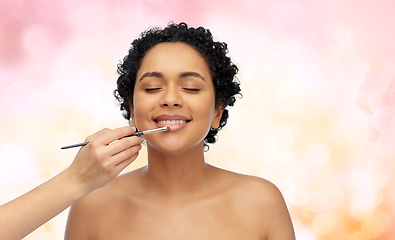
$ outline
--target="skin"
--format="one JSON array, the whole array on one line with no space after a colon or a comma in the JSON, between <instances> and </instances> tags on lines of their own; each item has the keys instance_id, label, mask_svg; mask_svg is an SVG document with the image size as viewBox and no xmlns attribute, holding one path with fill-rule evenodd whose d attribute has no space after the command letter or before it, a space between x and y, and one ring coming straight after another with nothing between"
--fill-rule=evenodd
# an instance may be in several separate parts
<instances>
[{"instance_id":1,"label":"skin","mask_svg":"<svg viewBox=\"0 0 395 240\"><path fill-rule=\"evenodd\" d=\"M175 114L189 120L184 126L170 125L171 131L147 135L148 165L144 167L120 176L105 186L90 193L72 206L68 220L65 240L83 239L101 240L108 239L263 239L290 240L295 239L291 220L284 200L279 190L271 183L263 179L234 173L211 166L205 162L203 151L204 138L211 127L218 127L222 111L221 106L215 107L213 84L207 64L199 53L185 43L160 43L147 52L138 71L131 111L134 125L143 130L158 127L158 116L171 118Z\"/></svg>"},{"instance_id":2,"label":"skin","mask_svg":"<svg viewBox=\"0 0 395 240\"><path fill-rule=\"evenodd\" d=\"M85 141L90 141L92 142L80 150L70 167L51 179L25 194L14 200L0 206L0 233L1 239L13 240L21 239L37 228L92 191L105 185L113 179L125 168L136 159L141 148L141 139L137 137L124 138L115 142L114 141L131 134L135 132L135 127L124 127L114 130L104 129L87 138Z\"/></svg>"}]
</instances>

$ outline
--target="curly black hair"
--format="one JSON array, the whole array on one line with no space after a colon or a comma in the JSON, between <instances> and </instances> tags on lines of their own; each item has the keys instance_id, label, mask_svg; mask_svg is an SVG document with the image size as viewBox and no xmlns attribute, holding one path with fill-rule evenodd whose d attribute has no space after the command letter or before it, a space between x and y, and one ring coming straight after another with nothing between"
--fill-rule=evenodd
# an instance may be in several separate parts
<instances>
[{"instance_id":1,"label":"curly black hair","mask_svg":"<svg viewBox=\"0 0 395 240\"><path fill-rule=\"evenodd\" d=\"M117 88L114 92L114 95L120 104L120 108L125 119L129 120L131 116L130 111L129 100L133 98L136 75L143 58L151 48L160 43L167 42L181 42L189 45L202 55L209 67L214 87L215 99L216 108L220 106L224 108L220 123L218 128L211 128L204 140L205 149L208 149L208 143L215 143L217 133L226 125L229 115L227 107L233 106L236 100L235 96L240 94L240 84L236 76L238 69L236 65L232 63L231 59L227 56L228 52L227 44L223 42L217 42L213 40L213 36L209 30L202 27L194 28L189 26L185 23L176 24L171 21L165 29L155 28L149 29L143 32L140 37L134 40L131 45L128 54L118 66L117 72L120 75L117 81Z\"/></svg>"}]
</instances>

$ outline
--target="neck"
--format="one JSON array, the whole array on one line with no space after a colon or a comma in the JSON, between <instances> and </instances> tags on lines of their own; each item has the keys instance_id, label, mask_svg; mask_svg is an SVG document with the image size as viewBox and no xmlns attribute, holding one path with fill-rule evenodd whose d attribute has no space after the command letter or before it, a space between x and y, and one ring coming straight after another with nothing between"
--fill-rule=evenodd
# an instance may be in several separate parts
<instances>
[{"instance_id":1,"label":"neck","mask_svg":"<svg viewBox=\"0 0 395 240\"><path fill-rule=\"evenodd\" d=\"M203 150L203 146L198 146L187 151L176 154L167 154L159 151L148 144L147 148L148 150L148 164L144 171L144 177L152 190L154 190L159 193L169 196L190 195L198 192L206 186L208 178L209 165L205 163Z\"/></svg>"}]
</instances>

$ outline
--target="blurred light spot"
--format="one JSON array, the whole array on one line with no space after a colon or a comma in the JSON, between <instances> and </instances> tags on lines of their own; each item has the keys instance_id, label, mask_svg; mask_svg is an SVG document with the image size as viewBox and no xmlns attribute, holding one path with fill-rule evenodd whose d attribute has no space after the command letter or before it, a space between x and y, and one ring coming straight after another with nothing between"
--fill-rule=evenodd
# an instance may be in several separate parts
<instances>
[{"instance_id":1,"label":"blurred light spot","mask_svg":"<svg viewBox=\"0 0 395 240\"><path fill-rule=\"evenodd\" d=\"M328 204L326 203L328 202L325 195L320 192L310 192L308 202L307 200L306 206L309 210L315 213L319 213L324 211L327 207Z\"/></svg>"},{"instance_id":2,"label":"blurred light spot","mask_svg":"<svg viewBox=\"0 0 395 240\"><path fill-rule=\"evenodd\" d=\"M337 92L337 102L339 105L343 105L348 106L351 104L355 104L356 100L357 101L359 94L358 89L349 89L345 88Z\"/></svg>"},{"instance_id":3,"label":"blurred light spot","mask_svg":"<svg viewBox=\"0 0 395 240\"><path fill-rule=\"evenodd\" d=\"M349 176L349 180L351 191L351 198L350 213L356 220L361 220L372 213L373 209L379 205L383 201L383 196L379 188L375 178L372 174L371 171L358 169L353 169Z\"/></svg>"},{"instance_id":4,"label":"blurred light spot","mask_svg":"<svg viewBox=\"0 0 395 240\"><path fill-rule=\"evenodd\" d=\"M38 90L31 92L31 95L26 103L26 109L29 116L39 118L45 116L46 113L48 113L48 109L51 102L49 100L48 102L49 96L50 95L47 91L41 90Z\"/></svg>"},{"instance_id":5,"label":"blurred light spot","mask_svg":"<svg viewBox=\"0 0 395 240\"><path fill-rule=\"evenodd\" d=\"M22 45L27 54L37 59L43 60L47 60L54 53L55 47L51 36L48 30L44 26L40 25L30 25L24 32L21 39Z\"/></svg>"},{"instance_id":6,"label":"blurred light spot","mask_svg":"<svg viewBox=\"0 0 395 240\"><path fill-rule=\"evenodd\" d=\"M370 164L371 170L370 168L370 173L372 176L374 180L374 183L377 189L381 189L387 184L388 180L392 177L388 170L389 169L385 169L379 170L373 168L372 164Z\"/></svg>"},{"instance_id":7,"label":"blurred light spot","mask_svg":"<svg viewBox=\"0 0 395 240\"><path fill-rule=\"evenodd\" d=\"M341 114L337 115L336 119L328 131L329 136L334 145L338 146L337 150L334 154L338 156L347 157L348 154L353 153L362 146L367 143L369 139L371 123L371 117L363 112L355 106L348 106L347 110L345 110L347 113L343 115Z\"/></svg>"},{"instance_id":8,"label":"blurred light spot","mask_svg":"<svg viewBox=\"0 0 395 240\"><path fill-rule=\"evenodd\" d=\"M385 154L386 154L382 147L381 148L380 143L377 139L376 142L370 142L366 144L365 149L365 155L366 159L369 163L369 167L371 167L378 170L385 168L384 166L386 161L385 158ZM381 135L380 133L379 137Z\"/></svg>"},{"instance_id":9,"label":"blurred light spot","mask_svg":"<svg viewBox=\"0 0 395 240\"><path fill-rule=\"evenodd\" d=\"M393 107L387 106L386 106L378 108L374 113L373 118L373 126L379 131L385 133L394 133L395 131L395 108Z\"/></svg>"},{"instance_id":10,"label":"blurred light spot","mask_svg":"<svg viewBox=\"0 0 395 240\"><path fill-rule=\"evenodd\" d=\"M46 232L44 236L39 239L41 240L51 240L56 239L55 235L56 235L52 228L50 223L47 223L43 226L46 226Z\"/></svg>"},{"instance_id":11,"label":"blurred light spot","mask_svg":"<svg viewBox=\"0 0 395 240\"><path fill-rule=\"evenodd\" d=\"M263 154L265 161L271 162L276 161L274 162L279 162L283 164L289 164L293 159L293 152L294 142L292 134L289 130L285 125L278 125L272 129L265 137L261 143L263 150Z\"/></svg>"},{"instance_id":12,"label":"blurred light spot","mask_svg":"<svg viewBox=\"0 0 395 240\"><path fill-rule=\"evenodd\" d=\"M277 102L282 102L287 100L297 93L304 94L311 94L317 91L321 82L322 82L322 77L315 66L307 64L303 65L300 65L294 68L286 81L276 89L275 94L275 98Z\"/></svg>"},{"instance_id":13,"label":"blurred light spot","mask_svg":"<svg viewBox=\"0 0 395 240\"><path fill-rule=\"evenodd\" d=\"M389 91L386 89L374 89L369 95L368 100L368 104L371 110L374 112L378 109L383 106L395 106L395 95L394 93Z\"/></svg>"},{"instance_id":14,"label":"blurred light spot","mask_svg":"<svg viewBox=\"0 0 395 240\"><path fill-rule=\"evenodd\" d=\"M292 89L292 87L287 84L283 84L285 85L280 86L277 88L274 94L275 100L278 102L283 102L287 100L293 96L294 94L294 89Z\"/></svg>"},{"instance_id":15,"label":"blurred light spot","mask_svg":"<svg viewBox=\"0 0 395 240\"><path fill-rule=\"evenodd\" d=\"M350 213L352 217L358 220L360 220L371 214L376 207L382 203L383 199L383 195L380 191L376 193L372 193L373 196L369 196L368 198L366 194L364 194L354 195L352 199L351 205L350 208ZM363 198L365 197L366 199Z\"/></svg>"},{"instance_id":16,"label":"blurred light spot","mask_svg":"<svg viewBox=\"0 0 395 240\"><path fill-rule=\"evenodd\" d=\"M53 104L63 107L68 108L75 109L77 105L82 110L95 112L95 109L101 107L98 103L101 99L103 84L103 77L100 69L95 67L91 67L84 70L73 72L67 80L61 77L56 78L53 84L50 89Z\"/></svg>"},{"instance_id":17,"label":"blurred light spot","mask_svg":"<svg viewBox=\"0 0 395 240\"><path fill-rule=\"evenodd\" d=\"M68 25L72 27L78 34L81 34L80 39L84 35L92 39L97 36L97 32L101 30L106 28L110 23L108 20L108 16L106 12L105 2L101 1L100 2L80 1L78 3L78 7L76 6L67 10L70 12L67 15Z\"/></svg>"},{"instance_id":18,"label":"blurred light spot","mask_svg":"<svg viewBox=\"0 0 395 240\"><path fill-rule=\"evenodd\" d=\"M312 102L313 106L314 106L319 109L322 108L326 108L332 106L335 102L338 96L338 92L337 91L332 84L327 83L329 82L322 81L322 82L317 90L312 97L316 100Z\"/></svg>"},{"instance_id":19,"label":"blurred light spot","mask_svg":"<svg viewBox=\"0 0 395 240\"><path fill-rule=\"evenodd\" d=\"M355 41L357 37L355 32L354 29L348 28L347 28L344 26L338 26L335 30L333 37L336 42L337 43L344 48L338 49L335 50L342 52L349 50L348 51L352 50L353 46L355 45Z\"/></svg>"},{"instance_id":20,"label":"blurred light spot","mask_svg":"<svg viewBox=\"0 0 395 240\"><path fill-rule=\"evenodd\" d=\"M286 191L286 198L290 204L297 206L301 206L305 204L306 204L307 200L308 200L309 194L308 190L304 187L300 186L293 186Z\"/></svg>"},{"instance_id":21,"label":"blurred light spot","mask_svg":"<svg viewBox=\"0 0 395 240\"><path fill-rule=\"evenodd\" d=\"M358 231L359 232L355 232L351 235L350 236L348 240L370 240L370 239L365 233Z\"/></svg>"},{"instance_id":22,"label":"blurred light spot","mask_svg":"<svg viewBox=\"0 0 395 240\"><path fill-rule=\"evenodd\" d=\"M332 233L336 228L336 224L337 224L335 217L330 213L319 213L314 219L313 223L315 230L319 233L324 235Z\"/></svg>"},{"instance_id":23,"label":"blurred light spot","mask_svg":"<svg viewBox=\"0 0 395 240\"><path fill-rule=\"evenodd\" d=\"M97 106L97 102L99 102L101 97L101 84L103 79L101 71L98 69L88 69L90 70L76 72L74 80L75 84L76 83L74 91L76 99L84 100L79 102L82 109L88 109Z\"/></svg>"},{"instance_id":24,"label":"blurred light spot","mask_svg":"<svg viewBox=\"0 0 395 240\"><path fill-rule=\"evenodd\" d=\"M394 85L392 83L393 74L388 71L384 69L381 76L381 80L382 84L381 87L384 89L386 89L392 92L394 92Z\"/></svg>"},{"instance_id":25,"label":"blurred light spot","mask_svg":"<svg viewBox=\"0 0 395 240\"><path fill-rule=\"evenodd\" d=\"M295 234L296 239L309 240L318 240L317 234L315 233L313 229L305 227L303 223L296 219L293 219L293 223Z\"/></svg>"},{"instance_id":26,"label":"blurred light spot","mask_svg":"<svg viewBox=\"0 0 395 240\"><path fill-rule=\"evenodd\" d=\"M278 184L281 182L289 187L287 189L292 189L295 186L289 180L287 183L287 179L284 176L284 165L278 162L272 161L274 162L266 161L262 161L260 165L259 171L259 175L267 179L270 179L273 183ZM233 157L233 159L236 159L235 156L230 156L228 157ZM241 161L237 161L235 162L239 162Z\"/></svg>"},{"instance_id":27,"label":"blurred light spot","mask_svg":"<svg viewBox=\"0 0 395 240\"><path fill-rule=\"evenodd\" d=\"M333 208L335 208L339 206L343 203L344 198L344 194L342 188L332 185L328 185L330 186L325 187L322 192L325 194L327 200L328 206L328 207Z\"/></svg>"},{"instance_id":28,"label":"blurred light spot","mask_svg":"<svg viewBox=\"0 0 395 240\"><path fill-rule=\"evenodd\" d=\"M365 233L371 238L376 238L381 235L384 231L384 223L380 218L373 216L371 216L363 220L361 228L361 230Z\"/></svg>"},{"instance_id":29,"label":"blurred light spot","mask_svg":"<svg viewBox=\"0 0 395 240\"><path fill-rule=\"evenodd\" d=\"M1 158L0 167L0 181L1 185L11 184L17 182L25 182L39 177L40 169L26 152L25 149L16 145L6 144L0 146L0 160Z\"/></svg>"},{"instance_id":30,"label":"blurred light spot","mask_svg":"<svg viewBox=\"0 0 395 240\"><path fill-rule=\"evenodd\" d=\"M339 121L347 127L352 127L360 129L361 127L365 128L370 125L371 120L371 116L365 113L359 108L355 106L351 106L349 107L351 108L347 109L347 113L343 115L339 118Z\"/></svg>"},{"instance_id":31,"label":"blurred light spot","mask_svg":"<svg viewBox=\"0 0 395 240\"><path fill-rule=\"evenodd\" d=\"M337 68L334 72L334 74L337 80L341 85L347 89L347 92L349 92L349 89L355 89L359 87L362 83L364 79L365 75L368 70L370 66L370 64L368 63L364 63L352 61L349 61L349 62L337 64L336 67Z\"/></svg>"},{"instance_id":32,"label":"blurred light spot","mask_svg":"<svg viewBox=\"0 0 395 240\"><path fill-rule=\"evenodd\" d=\"M148 2L155 4L159 4L163 3L163 0L145 0Z\"/></svg>"},{"instance_id":33,"label":"blurred light spot","mask_svg":"<svg viewBox=\"0 0 395 240\"><path fill-rule=\"evenodd\" d=\"M285 116L294 116L300 114L305 111L306 106L310 103L309 99L307 98L295 96L283 102L277 102L274 106L277 112Z\"/></svg>"},{"instance_id":34,"label":"blurred light spot","mask_svg":"<svg viewBox=\"0 0 395 240\"><path fill-rule=\"evenodd\" d=\"M331 156L331 152L329 148L326 144L320 143L312 143L307 146L305 150L304 149L303 157L308 165L320 167L328 165Z\"/></svg>"},{"instance_id":35,"label":"blurred light spot","mask_svg":"<svg viewBox=\"0 0 395 240\"><path fill-rule=\"evenodd\" d=\"M308 184L309 180L309 175L303 168L295 167L293 168L287 172L286 176L292 184L300 186L305 186Z\"/></svg>"},{"instance_id":36,"label":"blurred light spot","mask_svg":"<svg viewBox=\"0 0 395 240\"><path fill-rule=\"evenodd\" d=\"M136 19L141 18L143 11L143 6L141 2L139 1L133 1L117 0L114 5L114 13L117 18L122 21L130 21L131 17L135 18Z\"/></svg>"},{"instance_id":37,"label":"blurred light spot","mask_svg":"<svg viewBox=\"0 0 395 240\"><path fill-rule=\"evenodd\" d=\"M274 145L270 146L269 144L268 148L265 149L264 158L267 159L271 159L280 162L284 164L287 164L291 162L293 158L293 154L291 151L287 151L278 146Z\"/></svg>"},{"instance_id":38,"label":"blurred light spot","mask_svg":"<svg viewBox=\"0 0 395 240\"><path fill-rule=\"evenodd\" d=\"M313 57L311 54L311 49L307 47L301 42L296 39L292 38L285 38L285 37L281 39L281 50L280 52L276 52L275 55L280 56L281 59L286 59L290 62L299 64L301 62L308 61Z\"/></svg>"},{"instance_id":39,"label":"blurred light spot","mask_svg":"<svg viewBox=\"0 0 395 240\"><path fill-rule=\"evenodd\" d=\"M264 97L258 85L259 83L256 78L258 66L257 60L253 57L251 56L247 56L242 65L239 72L240 76L243 76L242 80L243 84L250 84L252 85L252 89L256 97Z\"/></svg>"},{"instance_id":40,"label":"blurred light spot","mask_svg":"<svg viewBox=\"0 0 395 240\"><path fill-rule=\"evenodd\" d=\"M383 208L383 210L378 210L376 209L373 216L375 216L382 220L384 224L384 228L383 232L394 229L393 228L393 216L390 214L392 213L387 210L389 209Z\"/></svg>"},{"instance_id":41,"label":"blurred light spot","mask_svg":"<svg viewBox=\"0 0 395 240\"><path fill-rule=\"evenodd\" d=\"M18 115L25 117L25 110L23 106L25 106L30 98L31 91L26 86L26 85L15 83L13 83L4 89L3 93L5 94L3 95L4 101L3 106L8 113L8 115L13 115L17 117L19 117Z\"/></svg>"},{"instance_id":42,"label":"blurred light spot","mask_svg":"<svg viewBox=\"0 0 395 240\"><path fill-rule=\"evenodd\" d=\"M394 149L395 143L395 135L391 133L380 133L380 134L377 139L377 143L382 151L384 151L385 155L389 157L391 161L393 167L395 168L395 147Z\"/></svg>"},{"instance_id":43,"label":"blurred light spot","mask_svg":"<svg viewBox=\"0 0 395 240\"><path fill-rule=\"evenodd\" d=\"M392 54L387 56L390 56L387 58L382 59L383 64L386 70L390 72L391 74L395 74L395 58Z\"/></svg>"}]
</instances>

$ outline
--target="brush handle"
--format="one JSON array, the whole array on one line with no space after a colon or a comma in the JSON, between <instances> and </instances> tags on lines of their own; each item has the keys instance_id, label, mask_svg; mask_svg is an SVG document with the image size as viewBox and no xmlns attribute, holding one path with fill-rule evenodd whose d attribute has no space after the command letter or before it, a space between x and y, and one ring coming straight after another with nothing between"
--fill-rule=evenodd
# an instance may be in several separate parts
<instances>
[{"instance_id":1,"label":"brush handle","mask_svg":"<svg viewBox=\"0 0 395 240\"><path fill-rule=\"evenodd\" d=\"M81 147L86 145L90 142L83 142L85 143L81 143L65 146L60 148L63 149L67 149L77 147Z\"/></svg>"},{"instance_id":2,"label":"brush handle","mask_svg":"<svg viewBox=\"0 0 395 240\"><path fill-rule=\"evenodd\" d=\"M66 146L60 148L63 149L67 149L71 148L78 147L86 146L89 142L89 141L87 142L79 143ZM144 134L144 133L142 130L141 132L137 132L131 135L125 136L126 137L136 136L140 136Z\"/></svg>"},{"instance_id":3,"label":"brush handle","mask_svg":"<svg viewBox=\"0 0 395 240\"><path fill-rule=\"evenodd\" d=\"M143 131L135 132L134 134L126 136L125 137L137 136L141 136L145 134L148 134L156 132L165 131L167 131L171 128L167 127L164 127L160 128L154 129ZM63 149L67 149L77 147L81 147L86 145L90 142L89 141L87 142L79 143L66 146L60 148Z\"/></svg>"}]
</instances>

